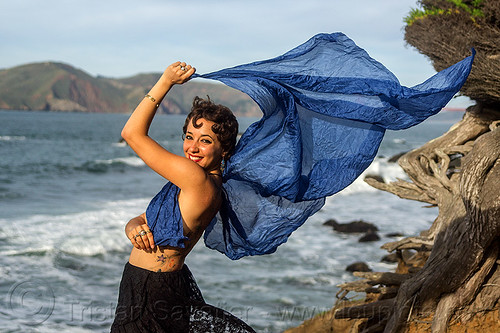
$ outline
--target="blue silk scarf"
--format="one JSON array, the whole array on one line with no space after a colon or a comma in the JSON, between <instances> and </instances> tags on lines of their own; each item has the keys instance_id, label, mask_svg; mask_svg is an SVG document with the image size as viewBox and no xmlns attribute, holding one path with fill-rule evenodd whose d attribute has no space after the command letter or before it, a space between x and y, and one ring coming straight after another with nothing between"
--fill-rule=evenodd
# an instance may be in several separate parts
<instances>
[{"instance_id":1,"label":"blue silk scarf","mask_svg":"<svg viewBox=\"0 0 500 333\"><path fill-rule=\"evenodd\" d=\"M270 254L311 216L324 205L325 198L343 189L350 184L370 165L376 154L386 129L397 130L408 128L439 112L460 89L470 73L474 54L433 76L421 84L410 88L402 86L393 74L342 33L317 34L305 43L278 57L196 76L220 81L249 95L261 108L264 116L248 128L239 140L234 154L226 165L223 176L225 197L223 208L204 233L205 246L220 251L233 260L249 255Z\"/></svg>"}]
</instances>

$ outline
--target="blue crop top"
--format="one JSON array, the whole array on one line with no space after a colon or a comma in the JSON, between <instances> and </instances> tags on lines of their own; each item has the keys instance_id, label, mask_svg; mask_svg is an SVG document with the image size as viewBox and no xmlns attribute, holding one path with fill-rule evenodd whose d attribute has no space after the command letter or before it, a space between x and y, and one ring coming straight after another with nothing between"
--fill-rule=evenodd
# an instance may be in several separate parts
<instances>
[{"instance_id":1,"label":"blue crop top","mask_svg":"<svg viewBox=\"0 0 500 333\"><path fill-rule=\"evenodd\" d=\"M153 234L156 245L163 246L170 246L184 248L185 246L184 241L189 239L183 235L183 222L178 201L179 188L169 181L156 196L150 202L146 210L146 216L148 225Z\"/></svg>"}]
</instances>

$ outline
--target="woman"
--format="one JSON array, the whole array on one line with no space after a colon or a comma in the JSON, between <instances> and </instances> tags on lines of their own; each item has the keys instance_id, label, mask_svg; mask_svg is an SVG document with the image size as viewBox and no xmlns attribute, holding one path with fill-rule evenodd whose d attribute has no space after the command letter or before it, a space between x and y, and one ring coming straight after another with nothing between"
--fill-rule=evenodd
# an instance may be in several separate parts
<instances>
[{"instance_id":1,"label":"woman","mask_svg":"<svg viewBox=\"0 0 500 333\"><path fill-rule=\"evenodd\" d=\"M168 67L158 81L137 107L122 130L122 137L145 163L169 182L151 202L145 213L129 221L125 228L126 234L134 246L122 278L116 316L111 331L118 332L254 332L249 326L229 313L205 303L196 283L184 262L185 258L197 242L218 211L222 201L222 187L221 162L228 159L235 145L238 126L236 119L229 109L198 98L194 99L192 111L187 118L183 129L185 137L183 146L184 156L178 156L166 150L148 136L148 130L159 104L173 85L186 83L195 72L195 68L183 62L176 62Z\"/></svg>"}]
</instances>

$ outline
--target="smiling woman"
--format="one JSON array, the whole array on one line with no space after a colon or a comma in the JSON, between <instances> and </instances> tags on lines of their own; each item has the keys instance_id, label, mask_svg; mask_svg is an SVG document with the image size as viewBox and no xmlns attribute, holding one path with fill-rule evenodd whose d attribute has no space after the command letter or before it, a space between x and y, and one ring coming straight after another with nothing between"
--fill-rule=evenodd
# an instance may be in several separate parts
<instances>
[{"instance_id":1,"label":"smiling woman","mask_svg":"<svg viewBox=\"0 0 500 333\"><path fill-rule=\"evenodd\" d=\"M178 156L165 149L148 136L149 128L159 104L173 85L187 82L196 71L193 67L183 62L176 62L168 67L155 85L137 107L122 130L122 137L146 164L169 181L153 199L144 213L130 220L124 230L134 247L123 274L112 332L206 332L217 331L240 332L255 332L242 321L221 309L206 304L194 279L184 261L220 208L222 201L222 185L221 162L229 157L235 145L238 128L237 120L228 108L197 98L183 128L184 136L184 156Z\"/></svg>"}]
</instances>

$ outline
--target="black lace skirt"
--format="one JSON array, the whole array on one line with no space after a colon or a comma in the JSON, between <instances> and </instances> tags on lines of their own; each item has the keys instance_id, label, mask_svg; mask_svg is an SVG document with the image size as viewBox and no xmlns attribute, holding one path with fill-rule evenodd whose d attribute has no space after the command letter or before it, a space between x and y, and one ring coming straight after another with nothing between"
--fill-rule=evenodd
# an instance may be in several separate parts
<instances>
[{"instance_id":1,"label":"black lace skirt","mask_svg":"<svg viewBox=\"0 0 500 333\"><path fill-rule=\"evenodd\" d=\"M161 333L165 332L180 333L187 332L198 333L221 332L256 332L241 320L229 313L219 308L206 304L193 276L185 264L181 270L170 272L155 272L140 268L126 263L120 287L118 302L114 321L111 328L111 333L127 333L131 332L152 333Z\"/></svg>"}]
</instances>

